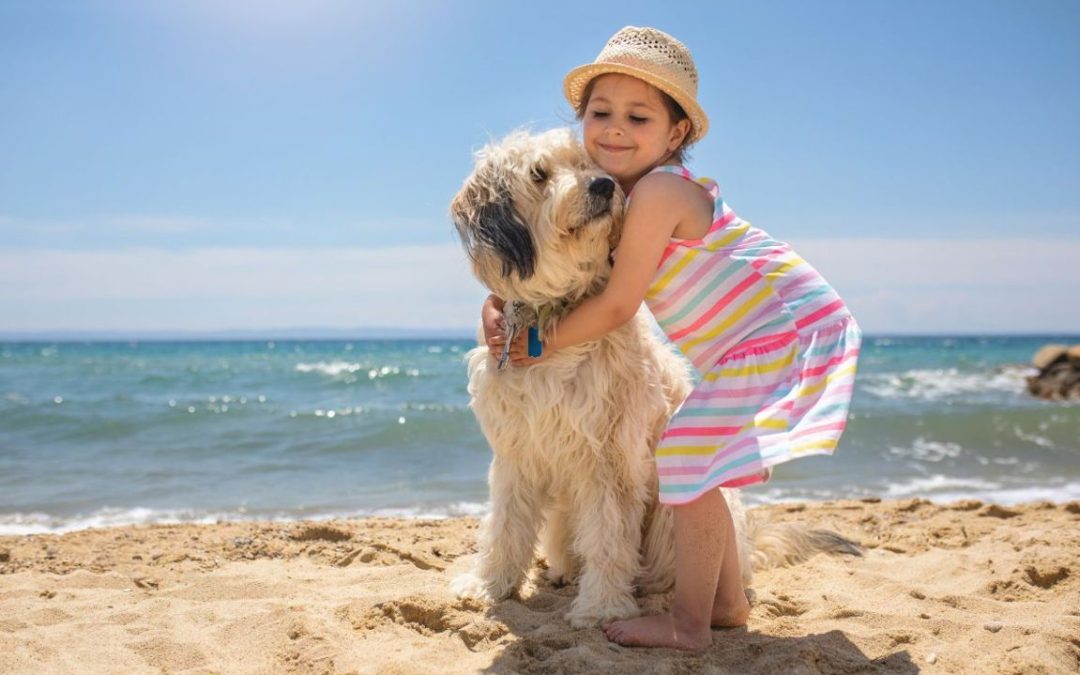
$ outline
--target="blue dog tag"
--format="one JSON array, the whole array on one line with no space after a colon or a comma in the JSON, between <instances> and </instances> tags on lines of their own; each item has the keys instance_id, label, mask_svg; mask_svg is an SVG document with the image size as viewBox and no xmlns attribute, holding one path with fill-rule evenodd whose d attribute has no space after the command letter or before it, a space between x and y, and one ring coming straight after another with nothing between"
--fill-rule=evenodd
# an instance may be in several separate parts
<instances>
[{"instance_id":1,"label":"blue dog tag","mask_svg":"<svg viewBox=\"0 0 1080 675\"><path fill-rule=\"evenodd\" d=\"M542 343L539 337L538 327L534 326L530 326L528 330L528 355L532 358L539 358L542 353Z\"/></svg>"}]
</instances>

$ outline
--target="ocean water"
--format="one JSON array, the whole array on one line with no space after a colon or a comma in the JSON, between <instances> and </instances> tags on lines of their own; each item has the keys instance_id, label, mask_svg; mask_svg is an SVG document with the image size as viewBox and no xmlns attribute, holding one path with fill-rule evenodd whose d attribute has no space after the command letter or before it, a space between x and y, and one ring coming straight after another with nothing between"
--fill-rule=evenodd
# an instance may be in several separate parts
<instances>
[{"instance_id":1,"label":"ocean water","mask_svg":"<svg viewBox=\"0 0 1080 675\"><path fill-rule=\"evenodd\" d=\"M212 522L222 519L308 519L368 515L441 516L481 514L486 508L489 450L469 409L464 358L471 340L406 340L119 342L0 342L0 534L36 533L145 522ZM869 337L865 341L848 429L835 456L805 458L779 467L770 483L743 490L748 503L878 496L885 498L923 497L938 501L973 498L1002 503L1038 500L1066 501L1080 498L1080 404L1036 401L1024 389L1031 356L1046 341L1080 342L1079 337Z\"/></svg>"}]
</instances>

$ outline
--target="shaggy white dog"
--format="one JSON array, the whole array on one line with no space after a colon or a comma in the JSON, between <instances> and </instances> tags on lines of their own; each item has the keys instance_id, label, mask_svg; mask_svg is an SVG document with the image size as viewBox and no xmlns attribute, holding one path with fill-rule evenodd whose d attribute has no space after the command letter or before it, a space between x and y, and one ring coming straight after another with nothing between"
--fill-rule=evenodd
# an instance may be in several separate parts
<instances>
[{"instance_id":1,"label":"shaggy white dog","mask_svg":"<svg viewBox=\"0 0 1080 675\"><path fill-rule=\"evenodd\" d=\"M671 511L657 502L657 475L652 453L666 424L692 387L687 363L657 339L643 308L632 321L597 340L569 347L530 367L500 369L484 344L468 353L470 403L494 454L489 475L491 511L482 523L474 569L451 582L455 593L491 601L507 597L519 588L532 564L538 539L542 541L548 579L557 584L577 579L580 587L567 617L575 628L639 614L633 591L656 592L671 588L674 568ZM538 322L550 327L584 299L601 291L611 274L610 252L618 239L625 199L616 182L596 168L568 129L559 129L536 135L518 132L478 153L475 169L451 204L452 216L477 278L506 302L507 330L523 330ZM723 490L734 518L743 580L750 585L752 536L760 548L754 562L793 560L846 541L803 528L752 528L735 490Z\"/></svg>"}]
</instances>

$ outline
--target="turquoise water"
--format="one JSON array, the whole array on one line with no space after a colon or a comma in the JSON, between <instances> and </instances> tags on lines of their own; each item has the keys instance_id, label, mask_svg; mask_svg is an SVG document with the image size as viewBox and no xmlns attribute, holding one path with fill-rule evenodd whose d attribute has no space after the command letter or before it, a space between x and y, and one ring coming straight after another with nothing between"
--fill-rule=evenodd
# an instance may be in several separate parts
<instances>
[{"instance_id":1,"label":"turquoise water","mask_svg":"<svg viewBox=\"0 0 1080 675\"><path fill-rule=\"evenodd\" d=\"M450 515L483 513L487 494L485 476L490 453L468 406L464 354L473 344L467 340L296 341L196 342L0 343L0 534L58 531L113 524L255 518L283 519L365 515ZM872 496L947 499L973 497L1006 503L1036 499L1080 499L1080 405L1041 402L1028 397L1023 386L1030 356L1048 341L1080 342L1059 337L867 337L849 426L836 456L808 458L779 467L771 483L744 491L749 502Z\"/></svg>"}]
</instances>

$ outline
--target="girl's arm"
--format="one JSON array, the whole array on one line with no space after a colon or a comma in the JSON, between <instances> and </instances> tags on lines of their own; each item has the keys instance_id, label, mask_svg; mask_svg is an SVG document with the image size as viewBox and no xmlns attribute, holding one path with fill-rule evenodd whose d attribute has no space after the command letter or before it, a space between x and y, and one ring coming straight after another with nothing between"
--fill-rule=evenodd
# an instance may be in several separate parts
<instances>
[{"instance_id":1,"label":"girl's arm","mask_svg":"<svg viewBox=\"0 0 1080 675\"><path fill-rule=\"evenodd\" d=\"M582 342L596 339L626 323L635 315L650 285L663 253L675 229L685 215L686 204L678 189L684 179L668 174L654 174L641 180L635 188L633 199L627 215L618 249L617 260L606 288L600 294L586 300L559 323L553 335L545 336L542 358L560 349ZM527 365L538 361L527 356L527 335L519 335L511 350L511 362L515 365Z\"/></svg>"}]
</instances>

